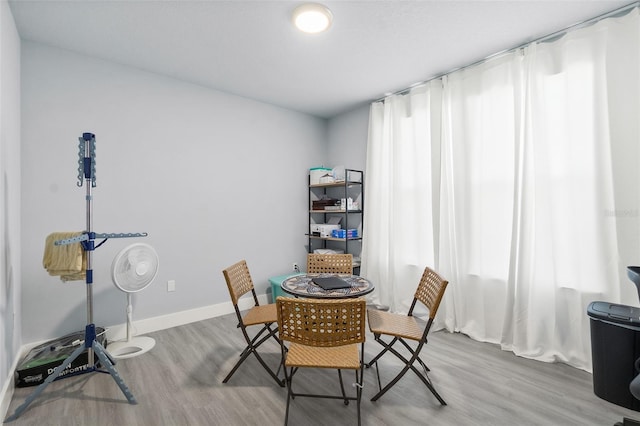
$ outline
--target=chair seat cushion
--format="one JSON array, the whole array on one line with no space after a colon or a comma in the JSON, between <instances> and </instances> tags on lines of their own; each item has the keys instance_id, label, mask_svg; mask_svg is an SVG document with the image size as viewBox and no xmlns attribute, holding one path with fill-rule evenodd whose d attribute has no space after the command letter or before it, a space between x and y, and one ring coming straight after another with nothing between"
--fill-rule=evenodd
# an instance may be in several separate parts
<instances>
[{"instance_id":1,"label":"chair seat cushion","mask_svg":"<svg viewBox=\"0 0 640 426\"><path fill-rule=\"evenodd\" d=\"M253 306L243 317L243 322L245 326L268 323L277 323L277 309L275 304L266 304L268 305Z\"/></svg>"},{"instance_id":2,"label":"chair seat cushion","mask_svg":"<svg viewBox=\"0 0 640 426\"><path fill-rule=\"evenodd\" d=\"M331 347L315 347L292 343L287 353L285 365L288 367L310 367L340 369L360 369L360 358L358 348L359 344L354 344Z\"/></svg>"},{"instance_id":3,"label":"chair seat cushion","mask_svg":"<svg viewBox=\"0 0 640 426\"><path fill-rule=\"evenodd\" d=\"M381 334L401 337L417 341L421 340L424 330L418 324L416 320L413 316L403 315L386 312L368 308L367 313L368 322L370 331L375 334Z\"/></svg>"}]
</instances>

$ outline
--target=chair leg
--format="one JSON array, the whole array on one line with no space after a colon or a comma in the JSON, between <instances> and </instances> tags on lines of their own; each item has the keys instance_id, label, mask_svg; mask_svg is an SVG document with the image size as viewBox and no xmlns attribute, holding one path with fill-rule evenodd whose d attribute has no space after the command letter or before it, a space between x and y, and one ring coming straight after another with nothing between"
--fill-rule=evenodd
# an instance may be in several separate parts
<instances>
[{"instance_id":1,"label":"chair leg","mask_svg":"<svg viewBox=\"0 0 640 426\"><path fill-rule=\"evenodd\" d=\"M349 400L347 398L344 387L341 371L342 370L338 369L338 373L340 386L342 394L343 400L344 400L344 404L347 405L349 404Z\"/></svg>"},{"instance_id":2,"label":"chair leg","mask_svg":"<svg viewBox=\"0 0 640 426\"><path fill-rule=\"evenodd\" d=\"M243 332L248 343L247 347L241 352L240 358L229 373L223 380L223 383L227 383L243 362L253 353L260 363L281 387L285 386L284 380L280 380L278 376L280 365L278 369L278 373L274 373L272 369L268 366L256 350L260 345L277 333L277 329L273 331L268 325L260 331L253 339L250 340L244 329ZM271 331L256 343L256 340L267 330Z\"/></svg>"},{"instance_id":3,"label":"chair leg","mask_svg":"<svg viewBox=\"0 0 640 426\"><path fill-rule=\"evenodd\" d=\"M400 380L409 369L412 369L437 399L441 405L445 406L447 405L443 398L438 393L430 382L411 365L406 365L396 377L392 380L370 400L375 402Z\"/></svg>"},{"instance_id":4,"label":"chair leg","mask_svg":"<svg viewBox=\"0 0 640 426\"><path fill-rule=\"evenodd\" d=\"M242 330L244 335L245 339L248 343L247 347L241 352L239 356L242 357L252 349L250 348L256 348L273 336L277 339L278 337L274 335L278 332L273 330L266 324L251 340L248 335L244 329ZM269 331L269 334L268 334L256 343L256 342L265 331Z\"/></svg>"},{"instance_id":5,"label":"chair leg","mask_svg":"<svg viewBox=\"0 0 640 426\"><path fill-rule=\"evenodd\" d=\"M293 367L291 368L290 369L290 373L288 377L288 379L286 378L285 380L288 380L290 391L291 399L294 400L297 395L294 391L293 392L292 385L293 377L298 370L298 368L297 367ZM286 374L286 367L284 367L285 369L285 376Z\"/></svg>"},{"instance_id":6,"label":"chair leg","mask_svg":"<svg viewBox=\"0 0 640 426\"><path fill-rule=\"evenodd\" d=\"M403 339L399 339L400 341L411 354L413 355L415 352ZM427 365L423 362L421 358L418 355L417 360L419 362L426 372L430 372L430 370Z\"/></svg>"},{"instance_id":7,"label":"chair leg","mask_svg":"<svg viewBox=\"0 0 640 426\"><path fill-rule=\"evenodd\" d=\"M341 395L335 394L321 394L299 393L294 392L292 388L293 377L298 370L297 366L289 368L284 367L285 373L285 381L288 389L287 398L287 403L285 415L285 426L287 425L290 406L290 401L295 400L296 397L308 397L334 399L342 399L345 405L349 405L350 401L353 400L357 402L357 407L358 425L361 426L361 404L363 388L364 369L364 363L359 370L355 370L355 375L356 381L353 385L356 389L356 395L346 395L346 391L344 385L344 381L342 377L342 370L338 369L339 381L340 381Z\"/></svg>"},{"instance_id":8,"label":"chair leg","mask_svg":"<svg viewBox=\"0 0 640 426\"><path fill-rule=\"evenodd\" d=\"M367 369L368 368L375 363L392 347L399 338L398 337L394 337L394 339L388 344L385 343L381 338L379 334L378 334L374 336L376 341L377 341L385 348L379 352L370 362L366 364Z\"/></svg>"},{"instance_id":9,"label":"chair leg","mask_svg":"<svg viewBox=\"0 0 640 426\"><path fill-rule=\"evenodd\" d=\"M412 357L408 360L400 353L391 346L398 340L406 347L408 346L403 339L396 337L388 344L380 338L375 339L385 348L381 353L388 351L392 353L402 361L405 363L405 367L382 389L370 400L375 401L377 400L400 380L406 373L410 369L416 374L438 400L443 405L448 405L435 389L432 383L413 365L416 360L419 362L426 371L430 371L424 363L419 357L419 354L422 344L415 350L408 348L412 355ZM378 376L378 382L380 387L379 370L376 362L376 369ZM376 356L376 360L380 357Z\"/></svg>"},{"instance_id":10,"label":"chair leg","mask_svg":"<svg viewBox=\"0 0 640 426\"><path fill-rule=\"evenodd\" d=\"M253 353L262 365L274 379L278 384L281 388L285 386L284 380L280 380L277 375L273 371L266 363L258 353L254 350L253 349Z\"/></svg>"},{"instance_id":11,"label":"chair leg","mask_svg":"<svg viewBox=\"0 0 640 426\"><path fill-rule=\"evenodd\" d=\"M285 426L288 424L288 419L290 404L290 402L293 398L291 383L291 376L287 376L286 373L286 367L284 367L285 371L286 380L287 388L287 402L285 416Z\"/></svg>"},{"instance_id":12,"label":"chair leg","mask_svg":"<svg viewBox=\"0 0 640 426\"><path fill-rule=\"evenodd\" d=\"M392 380L382 389L375 395L371 399L371 401L376 401L393 386L399 381L410 368L410 366L406 365L405 366L397 376Z\"/></svg>"},{"instance_id":13,"label":"chair leg","mask_svg":"<svg viewBox=\"0 0 640 426\"><path fill-rule=\"evenodd\" d=\"M254 348L248 347L244 352L243 356L239 359L232 369L224 379L222 383L227 383L235 372L246 359L247 359L252 352L260 363L281 387L285 386L284 380L280 380L277 375L266 363L262 358L255 350Z\"/></svg>"},{"instance_id":14,"label":"chair leg","mask_svg":"<svg viewBox=\"0 0 640 426\"><path fill-rule=\"evenodd\" d=\"M227 383L235 372L248 356L251 352L249 351L249 347L246 347L241 354L241 357L236 363L232 369L228 374L223 380L223 383Z\"/></svg>"},{"instance_id":15,"label":"chair leg","mask_svg":"<svg viewBox=\"0 0 640 426\"><path fill-rule=\"evenodd\" d=\"M285 380L287 387L287 403L285 415L285 426L288 424L288 418L291 400L293 400L297 397L305 397L335 399L342 399L345 405L349 405L349 401L353 400L357 402L357 406L358 426L361 426L361 403L363 390L364 370L364 364L363 360L364 352L364 342L362 342L360 350L359 361L359 369L354 369L356 382L352 384L356 389L355 397L351 392L347 396L341 369L337 368L341 390L341 394L295 393L292 388L293 376L299 371L299 367L290 366L286 367L286 348L282 344L282 352Z\"/></svg>"},{"instance_id":16,"label":"chair leg","mask_svg":"<svg viewBox=\"0 0 640 426\"><path fill-rule=\"evenodd\" d=\"M359 374L358 370L355 371L356 379L356 387L357 391L356 395L357 399L357 410L358 426L362 425L361 424L361 407L362 387L363 372L361 369L360 374Z\"/></svg>"},{"instance_id":17,"label":"chair leg","mask_svg":"<svg viewBox=\"0 0 640 426\"><path fill-rule=\"evenodd\" d=\"M277 333L278 333L278 331L277 327L274 329L270 328L272 324L267 324L266 327L268 329L269 333L269 337L273 337L278 344L279 345L281 343Z\"/></svg>"},{"instance_id":18,"label":"chair leg","mask_svg":"<svg viewBox=\"0 0 640 426\"><path fill-rule=\"evenodd\" d=\"M412 370L422 381L443 406L447 405L445 401L444 400L435 389L432 383L412 365L410 365L410 366Z\"/></svg>"},{"instance_id":19,"label":"chair leg","mask_svg":"<svg viewBox=\"0 0 640 426\"><path fill-rule=\"evenodd\" d=\"M380 390L382 389L380 377L378 365L377 360L375 363L376 374L378 386L379 391ZM368 365L367 368L369 368Z\"/></svg>"}]
</instances>

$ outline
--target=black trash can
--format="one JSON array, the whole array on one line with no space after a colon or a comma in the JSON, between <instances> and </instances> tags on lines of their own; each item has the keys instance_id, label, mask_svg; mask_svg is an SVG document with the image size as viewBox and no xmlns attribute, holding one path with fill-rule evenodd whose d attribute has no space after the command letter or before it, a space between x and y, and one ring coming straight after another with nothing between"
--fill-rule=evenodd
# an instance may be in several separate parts
<instances>
[{"instance_id":1,"label":"black trash can","mask_svg":"<svg viewBox=\"0 0 640 426\"><path fill-rule=\"evenodd\" d=\"M620 406L640 412L640 401L633 397L628 386L638 373L635 368L635 362L640 356L640 308L599 301L595 301L588 306L587 313L590 318L591 341L593 368L593 379L594 393L599 397Z\"/></svg>"}]
</instances>

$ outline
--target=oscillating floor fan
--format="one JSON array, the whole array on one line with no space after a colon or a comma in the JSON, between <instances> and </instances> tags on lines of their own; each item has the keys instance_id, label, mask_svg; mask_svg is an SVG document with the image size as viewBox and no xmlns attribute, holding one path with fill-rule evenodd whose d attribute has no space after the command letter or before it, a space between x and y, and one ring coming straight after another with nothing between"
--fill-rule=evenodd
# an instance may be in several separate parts
<instances>
[{"instance_id":1,"label":"oscillating floor fan","mask_svg":"<svg viewBox=\"0 0 640 426\"><path fill-rule=\"evenodd\" d=\"M127 294L127 318L126 327L127 337L125 341L116 341L108 345L108 350L112 357L117 359L134 357L150 350L155 344L155 340L145 336L132 336L132 294L140 291L149 286L157 274L159 265L159 261L157 253L150 245L142 243L135 243L121 250L114 259L112 265L112 280L118 288Z\"/></svg>"}]
</instances>

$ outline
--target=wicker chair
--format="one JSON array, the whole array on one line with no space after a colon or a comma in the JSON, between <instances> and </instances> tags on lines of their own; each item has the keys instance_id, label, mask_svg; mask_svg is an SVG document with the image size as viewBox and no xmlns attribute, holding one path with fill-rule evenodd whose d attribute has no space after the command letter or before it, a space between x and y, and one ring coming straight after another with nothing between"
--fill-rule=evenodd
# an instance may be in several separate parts
<instances>
[{"instance_id":1,"label":"wicker chair","mask_svg":"<svg viewBox=\"0 0 640 426\"><path fill-rule=\"evenodd\" d=\"M357 401L358 424L361 425L360 404L362 394L366 304L365 299L341 299L337 300L317 299L299 299L278 297L276 301L284 370L288 391L285 419L285 426L288 422L290 401L296 397L308 397L342 399L347 406L351 399ZM295 393L292 388L293 377L300 368L322 368L337 369L341 388L341 395L330 395L302 393ZM355 396L346 396L342 377L342 369L355 371L356 382L354 386L357 392ZM285 341L290 342L288 350L285 346Z\"/></svg>"},{"instance_id":2,"label":"wicker chair","mask_svg":"<svg viewBox=\"0 0 640 426\"><path fill-rule=\"evenodd\" d=\"M307 273L310 274L330 273L341 274L353 274L353 258L352 254L325 254L309 253L307 256Z\"/></svg>"},{"instance_id":3,"label":"wicker chair","mask_svg":"<svg viewBox=\"0 0 640 426\"><path fill-rule=\"evenodd\" d=\"M238 325L247 343L247 347L240 353L240 358L230 372L224 379L222 383L226 383L249 355L253 354L279 385L284 387L284 380L278 379L278 374L269 367L257 351L258 347L270 338L274 338L279 344L280 342L277 336L277 313L275 304L264 305L260 306L257 297L251 276L246 261L243 260L223 270L223 272L232 301L238 320ZM238 301L240 297L251 291L255 305L242 316L238 305ZM246 328L255 325L262 325L260 331L251 338Z\"/></svg>"},{"instance_id":4,"label":"wicker chair","mask_svg":"<svg viewBox=\"0 0 640 426\"><path fill-rule=\"evenodd\" d=\"M417 375L443 406L447 404L432 385L427 373L429 369L419 356L421 350L427 343L427 337L448 283L435 272L427 267L425 269L417 289L411 306L407 315L401 315L373 309L369 309L367 314L370 331L374 334L374 339L384 347L366 366L376 365L376 369L379 391L371 400L376 401L403 377L406 372L410 369ZM382 389L377 361L387 352L391 352L404 362L405 367ZM418 300L429 309L429 318L425 327L421 327L412 315ZM409 360L392 346L399 341L411 354ZM413 350L405 340L412 340L418 342L417 347ZM413 364L417 361L423 367L424 375ZM382 339L383 335L393 337L388 343Z\"/></svg>"}]
</instances>

